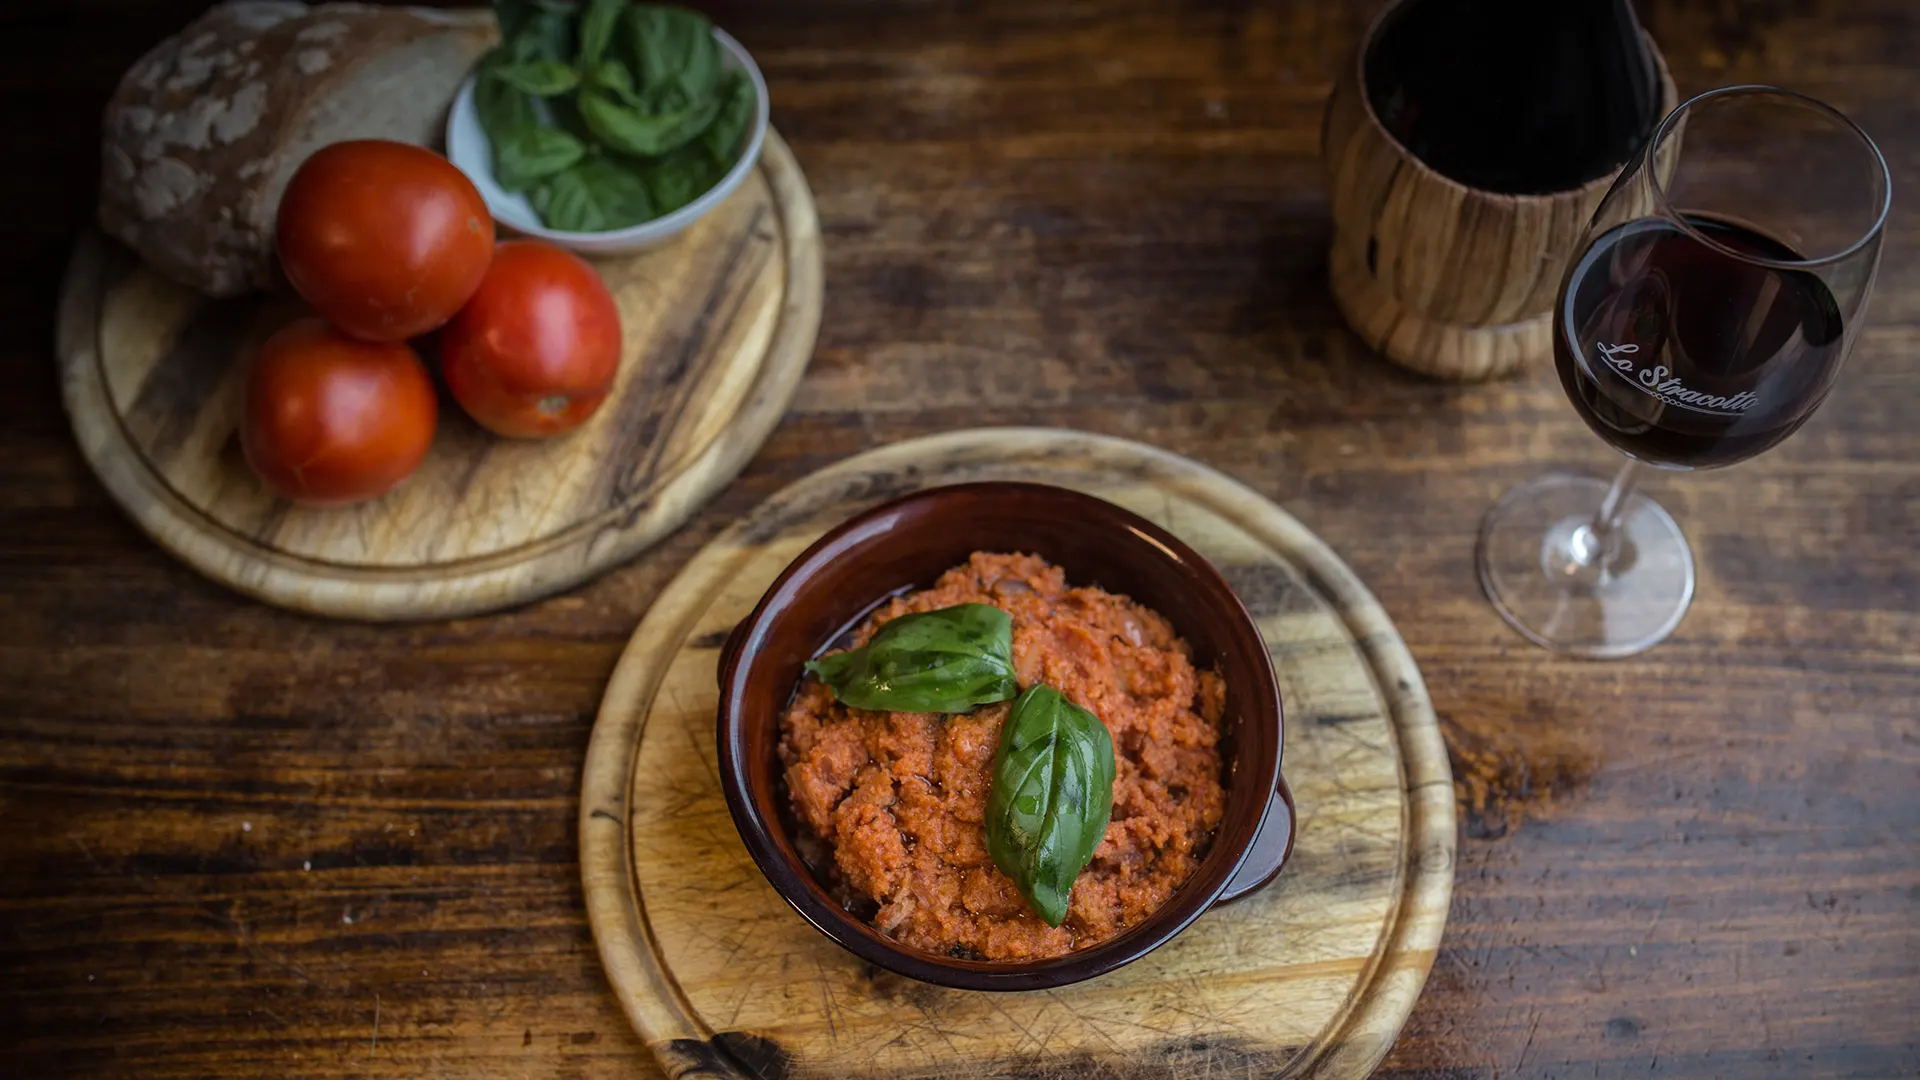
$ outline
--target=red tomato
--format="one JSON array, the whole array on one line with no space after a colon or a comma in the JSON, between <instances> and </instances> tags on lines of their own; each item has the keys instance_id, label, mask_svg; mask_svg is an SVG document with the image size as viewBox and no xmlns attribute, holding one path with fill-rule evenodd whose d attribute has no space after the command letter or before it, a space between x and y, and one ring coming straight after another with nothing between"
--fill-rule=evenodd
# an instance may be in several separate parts
<instances>
[{"instance_id":1,"label":"red tomato","mask_svg":"<svg viewBox=\"0 0 1920 1080\"><path fill-rule=\"evenodd\" d=\"M462 172L440 156L418 146L390 141L363 140L334 143L314 153L296 170L283 195L276 222L276 243L281 264L296 291L315 309L350 335L372 341L399 341L431 331L451 317L471 295L485 273L494 243L494 225L480 194Z\"/></svg>"},{"instance_id":2,"label":"red tomato","mask_svg":"<svg viewBox=\"0 0 1920 1080\"><path fill-rule=\"evenodd\" d=\"M439 334L442 370L451 393L476 421L498 434L529 439L567 432L589 419L612 389L619 363L622 337L618 308L598 273L579 257L548 243L524 240L501 243L476 294Z\"/></svg>"},{"instance_id":3,"label":"red tomato","mask_svg":"<svg viewBox=\"0 0 1920 1080\"><path fill-rule=\"evenodd\" d=\"M384 494L413 472L427 453L436 426L437 404L431 379L414 351L404 343L373 343L347 337L320 318L307 317L293 321L270 337L256 354L249 373L240 432L243 451L252 469L277 493L299 502L324 505L360 501Z\"/></svg>"}]
</instances>

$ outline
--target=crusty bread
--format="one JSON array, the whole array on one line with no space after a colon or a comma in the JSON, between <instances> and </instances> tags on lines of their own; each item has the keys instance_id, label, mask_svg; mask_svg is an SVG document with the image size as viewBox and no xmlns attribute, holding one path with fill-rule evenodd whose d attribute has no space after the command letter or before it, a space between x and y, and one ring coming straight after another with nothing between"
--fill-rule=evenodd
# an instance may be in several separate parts
<instances>
[{"instance_id":1,"label":"crusty bread","mask_svg":"<svg viewBox=\"0 0 1920 1080\"><path fill-rule=\"evenodd\" d=\"M498 36L487 10L454 11L333 3L310 6L289 0L229 0L152 50L126 73L105 112L100 224L165 274L211 296L229 296L267 287L275 280L272 247L274 213L291 174L314 149L347 138L389 138L430 146L439 143L447 107L467 73Z\"/></svg>"}]
</instances>

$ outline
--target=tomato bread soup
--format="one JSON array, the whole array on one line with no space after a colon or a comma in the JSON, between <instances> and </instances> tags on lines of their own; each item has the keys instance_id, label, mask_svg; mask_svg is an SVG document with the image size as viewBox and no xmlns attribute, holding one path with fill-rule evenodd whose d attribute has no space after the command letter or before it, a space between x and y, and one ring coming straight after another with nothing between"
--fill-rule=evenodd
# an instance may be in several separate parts
<instances>
[{"instance_id":1,"label":"tomato bread soup","mask_svg":"<svg viewBox=\"0 0 1920 1080\"><path fill-rule=\"evenodd\" d=\"M1020 688L1052 687L1068 704L1093 715L1111 739L1111 811L1083 869L1074 877L1061 921L1051 926L989 851L989 813L1004 725L1026 703L1001 700L953 713L875 710L848 706L821 678L805 677L781 721L779 753L802 853L843 906L901 944L952 957L1015 961L1054 957L1104 941L1145 920L1194 874L1222 819L1226 801L1218 743L1226 692L1218 672L1195 670L1188 645L1157 612L1094 587L1069 587L1063 570L1035 556L977 553L926 589L887 601L853 632L850 646L866 646L884 626L905 616L987 604L1011 618L1011 670Z\"/></svg>"}]
</instances>

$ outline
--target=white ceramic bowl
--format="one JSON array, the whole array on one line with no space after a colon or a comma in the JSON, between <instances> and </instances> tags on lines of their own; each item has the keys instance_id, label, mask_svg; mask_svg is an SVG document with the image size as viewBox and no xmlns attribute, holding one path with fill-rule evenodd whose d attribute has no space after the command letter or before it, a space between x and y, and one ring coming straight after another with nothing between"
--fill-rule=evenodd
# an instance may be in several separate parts
<instances>
[{"instance_id":1,"label":"white ceramic bowl","mask_svg":"<svg viewBox=\"0 0 1920 1080\"><path fill-rule=\"evenodd\" d=\"M713 34L721 49L725 68L745 71L755 91L755 114L743 155L715 186L686 206L641 225L603 232L566 232L545 227L524 195L504 191L493 178L491 146L478 118L473 99L475 76L469 76L462 86L449 113L446 136L448 159L469 177L481 193L496 223L523 235L543 239L579 252L591 254L612 254L644 251L669 241L724 201L742 183L758 161L769 124L768 92L763 75L747 51L730 35L715 27Z\"/></svg>"}]
</instances>

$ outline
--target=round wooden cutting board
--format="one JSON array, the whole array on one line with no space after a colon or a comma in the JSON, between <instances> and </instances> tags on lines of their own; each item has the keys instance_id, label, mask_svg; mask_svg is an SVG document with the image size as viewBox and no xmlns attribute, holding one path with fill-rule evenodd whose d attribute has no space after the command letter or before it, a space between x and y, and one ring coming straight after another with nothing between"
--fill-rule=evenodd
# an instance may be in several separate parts
<instances>
[{"instance_id":1,"label":"round wooden cutting board","mask_svg":"<svg viewBox=\"0 0 1920 1080\"><path fill-rule=\"evenodd\" d=\"M594 259L620 306L626 341L615 392L586 426L564 437L540 442L502 440L482 430L442 393L439 425L428 460L401 488L367 504L330 510L298 507L270 495L247 470L235 434L246 360L260 341L300 310L294 301L261 297L212 302L164 278L97 232L82 238L65 279L58 333L65 400L81 448L113 497L163 546L209 577L268 602L324 615L370 619L434 618L500 608L565 589L631 557L677 527L745 465L781 417L811 354L820 318L822 277L817 213L805 179L784 141L769 132L759 166L737 193L671 246L639 255Z\"/></svg>"},{"instance_id":2,"label":"round wooden cutting board","mask_svg":"<svg viewBox=\"0 0 1920 1080\"><path fill-rule=\"evenodd\" d=\"M812 1080L1304 1077L1363 1078L1385 1055L1425 981L1447 915L1456 840L1449 761L1418 671L1389 618L1349 569L1303 525L1249 489L1196 463L1134 442L1057 430L995 428L928 437L862 454L788 487L706 547L661 595L633 636L607 689L584 771L580 826L585 897L603 961L623 1006L670 1076ZM1298 802L1298 847L1282 877L1261 893L1208 913L1168 945L1117 972L1055 991L1013 994L953 991L914 982L861 963L807 925L760 875L738 837L715 778L715 665L722 640L784 566L822 532L868 504L923 487L985 479L1028 479L1089 491L1157 521L1215 562L1258 619L1281 681L1286 713L1284 770Z\"/></svg>"}]
</instances>

